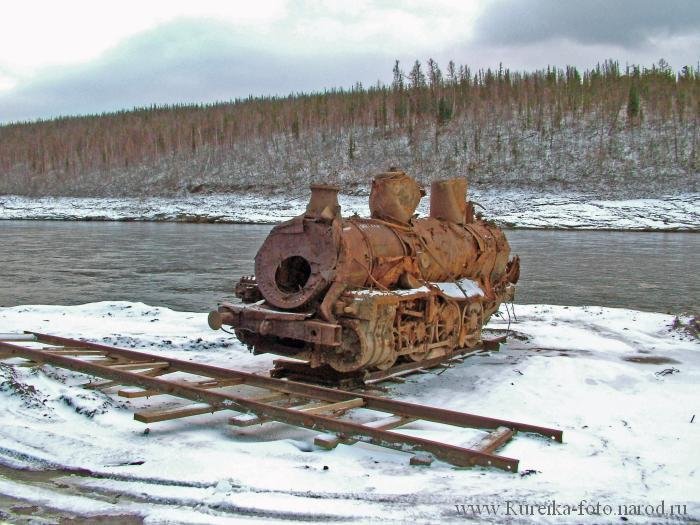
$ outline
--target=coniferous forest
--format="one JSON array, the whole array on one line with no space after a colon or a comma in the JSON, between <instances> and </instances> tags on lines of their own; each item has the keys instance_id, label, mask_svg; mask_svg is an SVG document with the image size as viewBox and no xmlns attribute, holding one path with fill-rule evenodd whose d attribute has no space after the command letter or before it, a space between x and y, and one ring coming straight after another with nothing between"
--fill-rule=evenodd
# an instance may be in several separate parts
<instances>
[{"instance_id":1,"label":"coniferous forest","mask_svg":"<svg viewBox=\"0 0 700 525\"><path fill-rule=\"evenodd\" d=\"M427 184L433 178L466 175L475 186L579 191L624 197L698 191L700 99L700 71L690 66L674 72L664 60L648 67L606 61L589 70L551 67L533 72L516 72L505 68L476 70L451 62L444 67L432 60L405 67L396 61L391 85L362 86L277 97L255 97L205 105L153 106L106 114L0 125L0 194L103 196L175 195L204 192L302 192L313 180L338 184L346 191L367 191L371 175L397 165Z\"/></svg>"}]
</instances>

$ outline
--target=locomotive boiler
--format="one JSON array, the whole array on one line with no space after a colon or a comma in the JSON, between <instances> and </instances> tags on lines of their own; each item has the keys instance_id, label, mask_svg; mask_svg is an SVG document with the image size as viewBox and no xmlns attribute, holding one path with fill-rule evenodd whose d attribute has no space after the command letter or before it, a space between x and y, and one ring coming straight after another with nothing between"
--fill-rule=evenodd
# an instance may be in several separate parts
<instances>
[{"instance_id":1,"label":"locomotive boiler","mask_svg":"<svg viewBox=\"0 0 700 525\"><path fill-rule=\"evenodd\" d=\"M338 372L388 369L398 360L418 361L450 354L457 349L474 347L480 343L482 327L503 302L512 300L519 275L519 257L509 260L510 249L502 229L474 214L473 204L467 200L467 178L442 179L431 184L429 217L418 218L414 213L425 193L414 179L395 169L374 178L369 199L371 218L342 217L335 186L313 185L306 213L274 227L255 257L255 277L243 277L234 289L241 303L224 303L208 315L211 328L233 327L238 338L256 353L268 352L306 360L312 368L328 365Z\"/></svg>"}]
</instances>

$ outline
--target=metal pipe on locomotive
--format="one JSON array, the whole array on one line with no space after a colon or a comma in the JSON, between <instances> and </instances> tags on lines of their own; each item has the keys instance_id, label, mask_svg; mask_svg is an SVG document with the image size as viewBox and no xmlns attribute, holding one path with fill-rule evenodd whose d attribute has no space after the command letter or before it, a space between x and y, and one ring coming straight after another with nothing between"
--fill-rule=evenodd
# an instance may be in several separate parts
<instances>
[{"instance_id":1,"label":"metal pipe on locomotive","mask_svg":"<svg viewBox=\"0 0 700 525\"><path fill-rule=\"evenodd\" d=\"M311 185L311 198L305 213L273 228L255 257L255 277L243 277L234 289L242 304L224 303L208 315L211 328L233 327L238 338L256 353L273 353L307 360L312 368L328 365L339 372L387 369L399 359L418 361L449 354L456 349L474 347L480 343L482 327L503 301L512 301L519 276L519 257L509 260L510 248L501 228L475 215L473 204L467 200L467 178L456 178L432 182L429 217L418 218L414 213L424 192L415 180L399 170L391 170L374 178L369 201L371 218L341 217L336 186Z\"/></svg>"}]
</instances>

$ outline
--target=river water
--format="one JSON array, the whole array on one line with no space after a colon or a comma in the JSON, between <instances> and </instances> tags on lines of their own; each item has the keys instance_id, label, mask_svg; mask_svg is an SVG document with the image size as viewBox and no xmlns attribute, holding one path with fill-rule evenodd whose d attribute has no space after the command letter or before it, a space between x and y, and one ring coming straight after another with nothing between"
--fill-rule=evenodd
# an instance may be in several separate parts
<instances>
[{"instance_id":1,"label":"river water","mask_svg":"<svg viewBox=\"0 0 700 525\"><path fill-rule=\"evenodd\" d=\"M136 301L188 311L208 311L219 301L231 297L233 285L240 276L253 273L253 257L270 229L267 225L106 222L0 221L0 306L27 304L74 304L110 300ZM531 230L513 230L506 232L513 251L522 257L522 271L515 302L575 305L597 305L676 313L700 311L700 233L670 233Z\"/></svg>"}]
</instances>

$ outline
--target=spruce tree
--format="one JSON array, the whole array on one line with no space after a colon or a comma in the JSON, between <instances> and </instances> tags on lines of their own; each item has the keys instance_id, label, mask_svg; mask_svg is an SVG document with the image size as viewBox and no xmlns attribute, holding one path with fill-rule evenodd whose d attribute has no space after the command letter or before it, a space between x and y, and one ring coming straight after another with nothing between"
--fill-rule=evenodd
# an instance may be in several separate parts
<instances>
[{"instance_id":1,"label":"spruce tree","mask_svg":"<svg viewBox=\"0 0 700 525\"><path fill-rule=\"evenodd\" d=\"M637 87L634 83L630 85L628 96L627 111L628 118L632 124L639 115L640 111L640 101L639 92Z\"/></svg>"}]
</instances>

